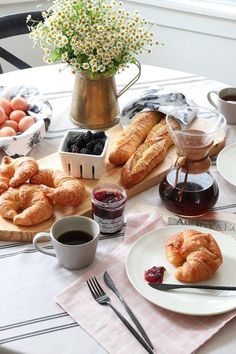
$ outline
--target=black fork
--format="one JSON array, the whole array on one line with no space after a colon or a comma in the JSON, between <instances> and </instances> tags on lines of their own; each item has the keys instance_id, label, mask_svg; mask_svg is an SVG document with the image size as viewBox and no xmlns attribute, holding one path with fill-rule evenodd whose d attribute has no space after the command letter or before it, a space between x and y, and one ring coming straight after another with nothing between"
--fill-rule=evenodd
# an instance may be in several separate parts
<instances>
[{"instance_id":1,"label":"black fork","mask_svg":"<svg viewBox=\"0 0 236 354\"><path fill-rule=\"evenodd\" d=\"M90 278L92 279L87 280L87 284L92 295L96 302L101 305L105 305L110 306L123 323L135 337L150 354L155 354L144 340L138 333L134 328L125 318L111 303L111 301L109 297L102 288L95 277Z\"/></svg>"}]
</instances>

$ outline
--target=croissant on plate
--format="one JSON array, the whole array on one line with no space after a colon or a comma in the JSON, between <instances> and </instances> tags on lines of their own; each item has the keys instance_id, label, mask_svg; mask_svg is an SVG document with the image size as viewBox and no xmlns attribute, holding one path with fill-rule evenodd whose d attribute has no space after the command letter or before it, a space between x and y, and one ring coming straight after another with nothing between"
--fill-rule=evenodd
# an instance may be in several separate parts
<instances>
[{"instance_id":1,"label":"croissant on plate","mask_svg":"<svg viewBox=\"0 0 236 354\"><path fill-rule=\"evenodd\" d=\"M38 170L38 164L33 158L29 157L22 157L15 159L8 156L4 156L1 163L0 168L0 194L6 191L9 187L16 187L24 183L35 174Z\"/></svg>"},{"instance_id":2,"label":"croissant on plate","mask_svg":"<svg viewBox=\"0 0 236 354\"><path fill-rule=\"evenodd\" d=\"M12 220L14 224L24 226L30 226L38 224L52 217L53 213L53 204L51 200L45 195L41 186L37 185L29 185L28 183L16 188L10 187L7 191L0 196L0 215L4 218Z\"/></svg>"},{"instance_id":3,"label":"croissant on plate","mask_svg":"<svg viewBox=\"0 0 236 354\"><path fill-rule=\"evenodd\" d=\"M169 239L165 247L166 256L169 262L177 267L175 274L176 279L182 282L189 282L193 283L210 279L215 273L223 261L221 251L217 243L211 234L189 229L174 235Z\"/></svg>"},{"instance_id":4,"label":"croissant on plate","mask_svg":"<svg viewBox=\"0 0 236 354\"><path fill-rule=\"evenodd\" d=\"M76 178L69 175L59 170L47 169L41 169L30 179L30 183L41 185L44 185L44 189L45 195L49 197L53 202L55 204L59 204L65 206L78 206L84 198L86 191L83 183Z\"/></svg>"}]
</instances>

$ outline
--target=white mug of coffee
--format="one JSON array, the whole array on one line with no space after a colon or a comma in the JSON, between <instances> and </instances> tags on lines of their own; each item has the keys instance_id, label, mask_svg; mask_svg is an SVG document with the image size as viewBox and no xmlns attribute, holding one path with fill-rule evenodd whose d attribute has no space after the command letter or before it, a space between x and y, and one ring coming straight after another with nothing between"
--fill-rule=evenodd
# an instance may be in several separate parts
<instances>
[{"instance_id":1,"label":"white mug of coffee","mask_svg":"<svg viewBox=\"0 0 236 354\"><path fill-rule=\"evenodd\" d=\"M212 106L216 108L220 113L224 115L228 124L236 124L236 88L230 87L226 88L224 88L219 91L212 91L208 92L207 97ZM212 99L213 95L215 95L217 99L217 103Z\"/></svg>"},{"instance_id":2,"label":"white mug of coffee","mask_svg":"<svg viewBox=\"0 0 236 354\"><path fill-rule=\"evenodd\" d=\"M98 243L100 232L99 226L97 222L87 217L79 216L68 216L62 218L54 223L51 228L50 233L42 232L35 235L33 239L33 244L37 250L47 255L55 256L60 264L67 269L81 269L91 264L94 260ZM54 251L48 250L44 248L37 242L45 238L52 241Z\"/></svg>"}]
</instances>

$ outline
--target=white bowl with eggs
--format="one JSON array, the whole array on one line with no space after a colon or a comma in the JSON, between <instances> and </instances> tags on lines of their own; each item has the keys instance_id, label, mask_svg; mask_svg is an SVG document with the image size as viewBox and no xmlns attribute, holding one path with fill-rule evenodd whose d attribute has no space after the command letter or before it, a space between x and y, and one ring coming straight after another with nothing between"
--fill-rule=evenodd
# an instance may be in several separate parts
<instances>
[{"instance_id":1,"label":"white bowl with eggs","mask_svg":"<svg viewBox=\"0 0 236 354\"><path fill-rule=\"evenodd\" d=\"M10 88L4 87L0 87L0 150L4 150L6 154L13 157L24 156L28 154L44 137L49 127L52 116L52 108L50 104L40 93L37 88L24 86L15 86ZM7 118L3 116L3 112L6 112ZM10 103L10 107L7 106L7 102ZM25 116L22 115L24 110Z\"/></svg>"}]
</instances>

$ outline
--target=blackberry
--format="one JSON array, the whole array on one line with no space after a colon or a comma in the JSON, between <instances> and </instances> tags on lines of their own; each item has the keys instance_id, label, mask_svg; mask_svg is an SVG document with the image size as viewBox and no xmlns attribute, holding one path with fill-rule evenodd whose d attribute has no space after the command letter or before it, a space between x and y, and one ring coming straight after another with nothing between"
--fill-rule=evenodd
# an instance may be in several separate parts
<instances>
[{"instance_id":1,"label":"blackberry","mask_svg":"<svg viewBox=\"0 0 236 354\"><path fill-rule=\"evenodd\" d=\"M77 133L77 135L72 137L68 140L67 145L65 149L66 152L71 152L75 153L88 154L101 155L107 138L104 132L102 131L96 131L94 134L92 131L88 130L86 133L82 132Z\"/></svg>"},{"instance_id":2,"label":"blackberry","mask_svg":"<svg viewBox=\"0 0 236 354\"><path fill-rule=\"evenodd\" d=\"M98 131L93 134L93 135L95 139L102 139L106 137L105 132L103 131Z\"/></svg>"},{"instance_id":3,"label":"blackberry","mask_svg":"<svg viewBox=\"0 0 236 354\"><path fill-rule=\"evenodd\" d=\"M71 149L75 142L76 138L77 137L72 137L67 141L67 145L65 147L65 151L67 152L71 152Z\"/></svg>"},{"instance_id":4,"label":"blackberry","mask_svg":"<svg viewBox=\"0 0 236 354\"><path fill-rule=\"evenodd\" d=\"M107 137L103 138L101 138L100 137L99 142L101 142L101 143L104 147L106 140Z\"/></svg>"},{"instance_id":5,"label":"blackberry","mask_svg":"<svg viewBox=\"0 0 236 354\"><path fill-rule=\"evenodd\" d=\"M76 135L77 133L76 138L80 136L83 136L84 134L84 132L79 131L78 133L75 129Z\"/></svg>"},{"instance_id":6,"label":"blackberry","mask_svg":"<svg viewBox=\"0 0 236 354\"><path fill-rule=\"evenodd\" d=\"M86 144L86 148L90 150L91 151L93 151L94 148L96 143L96 140L92 140Z\"/></svg>"},{"instance_id":7,"label":"blackberry","mask_svg":"<svg viewBox=\"0 0 236 354\"><path fill-rule=\"evenodd\" d=\"M84 140L87 144L88 143L93 139L93 133L91 131L87 131L84 135Z\"/></svg>"},{"instance_id":8,"label":"blackberry","mask_svg":"<svg viewBox=\"0 0 236 354\"><path fill-rule=\"evenodd\" d=\"M77 137L75 143L80 149L84 148L86 144L86 141L84 139L84 135L80 135L78 136Z\"/></svg>"},{"instance_id":9,"label":"blackberry","mask_svg":"<svg viewBox=\"0 0 236 354\"><path fill-rule=\"evenodd\" d=\"M80 151L81 154L91 154L91 151L90 150L86 148L82 148Z\"/></svg>"},{"instance_id":10,"label":"blackberry","mask_svg":"<svg viewBox=\"0 0 236 354\"><path fill-rule=\"evenodd\" d=\"M71 152L71 146L70 146L67 144L65 148L65 152Z\"/></svg>"},{"instance_id":11,"label":"blackberry","mask_svg":"<svg viewBox=\"0 0 236 354\"><path fill-rule=\"evenodd\" d=\"M101 154L103 150L103 145L102 144L98 142L97 144L96 142L95 148L94 146L93 153L96 155L101 155Z\"/></svg>"},{"instance_id":12,"label":"blackberry","mask_svg":"<svg viewBox=\"0 0 236 354\"><path fill-rule=\"evenodd\" d=\"M68 141L67 144L68 146L72 146L75 142L76 140L76 136L73 136L75 137L71 137Z\"/></svg>"},{"instance_id":13,"label":"blackberry","mask_svg":"<svg viewBox=\"0 0 236 354\"><path fill-rule=\"evenodd\" d=\"M77 144L73 144L71 147L70 151L74 153L79 153L80 151L80 149L78 145Z\"/></svg>"}]
</instances>

